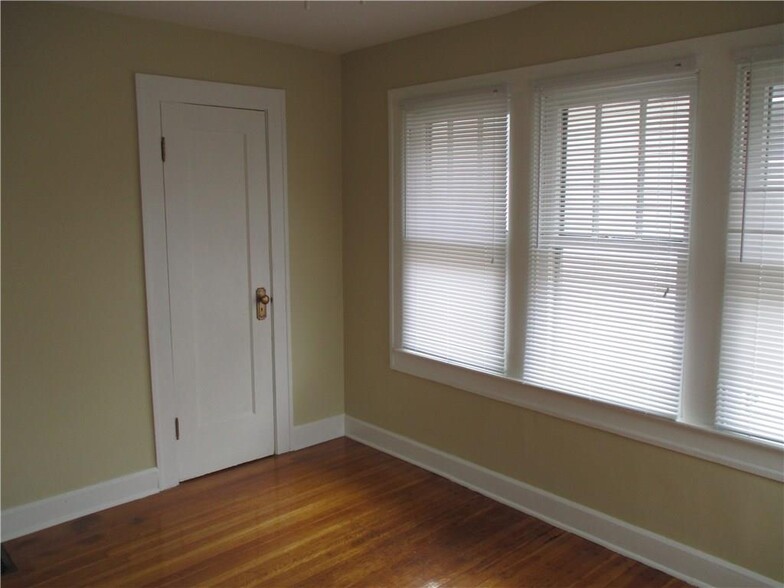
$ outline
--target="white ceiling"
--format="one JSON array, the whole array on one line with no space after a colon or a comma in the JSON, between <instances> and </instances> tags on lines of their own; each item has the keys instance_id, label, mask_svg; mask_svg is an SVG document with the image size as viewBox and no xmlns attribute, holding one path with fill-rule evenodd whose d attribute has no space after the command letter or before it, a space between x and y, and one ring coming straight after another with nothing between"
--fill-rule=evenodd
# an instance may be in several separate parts
<instances>
[{"instance_id":1,"label":"white ceiling","mask_svg":"<svg viewBox=\"0 0 784 588\"><path fill-rule=\"evenodd\" d=\"M83 6L120 14L167 21L190 26L250 36L335 53L343 53L447 27L508 13L536 3L516 0L438 1L326 0L314 0L307 2L298 0L280 1L110 1L75 2Z\"/></svg>"}]
</instances>

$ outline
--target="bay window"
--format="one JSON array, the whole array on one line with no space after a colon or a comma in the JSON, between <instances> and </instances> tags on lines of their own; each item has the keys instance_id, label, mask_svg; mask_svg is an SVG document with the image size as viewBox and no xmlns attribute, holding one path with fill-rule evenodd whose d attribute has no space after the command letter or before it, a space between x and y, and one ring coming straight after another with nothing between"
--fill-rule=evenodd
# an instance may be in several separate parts
<instances>
[{"instance_id":1,"label":"bay window","mask_svg":"<svg viewBox=\"0 0 784 588\"><path fill-rule=\"evenodd\" d=\"M390 365L395 370L779 480L784 480L784 113L784 59L768 57L737 65L736 48L760 41L749 31L646 49L645 56L663 54L662 61L639 64L639 50L523 69L390 92ZM726 249L726 269L719 263Z\"/></svg>"}]
</instances>

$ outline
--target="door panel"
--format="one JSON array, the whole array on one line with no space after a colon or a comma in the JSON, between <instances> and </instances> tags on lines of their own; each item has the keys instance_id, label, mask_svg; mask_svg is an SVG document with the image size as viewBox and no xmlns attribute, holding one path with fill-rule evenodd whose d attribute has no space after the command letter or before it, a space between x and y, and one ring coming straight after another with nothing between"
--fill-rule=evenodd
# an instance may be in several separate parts
<instances>
[{"instance_id":1,"label":"door panel","mask_svg":"<svg viewBox=\"0 0 784 588\"><path fill-rule=\"evenodd\" d=\"M255 289L261 285L271 293L270 275L266 127L264 112L182 104L163 104L162 127L167 146L164 172L175 388L177 396L180 438L178 444L180 479L186 479L268 455L274 452L274 419L272 365L272 306L268 306L268 319L261 321L255 319Z\"/></svg>"}]
</instances>

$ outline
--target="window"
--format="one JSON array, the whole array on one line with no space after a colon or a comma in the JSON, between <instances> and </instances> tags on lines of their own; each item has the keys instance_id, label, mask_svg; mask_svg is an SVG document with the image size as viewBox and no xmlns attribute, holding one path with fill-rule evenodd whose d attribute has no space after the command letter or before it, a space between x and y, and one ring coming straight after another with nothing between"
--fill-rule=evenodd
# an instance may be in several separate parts
<instances>
[{"instance_id":1,"label":"window","mask_svg":"<svg viewBox=\"0 0 784 588\"><path fill-rule=\"evenodd\" d=\"M784 442L784 59L742 65L739 69L730 199L721 359L716 420L719 427L778 442Z\"/></svg>"},{"instance_id":2,"label":"window","mask_svg":"<svg viewBox=\"0 0 784 588\"><path fill-rule=\"evenodd\" d=\"M404 200L402 254L402 346L408 350L491 372L503 372L505 367L505 346L507 242L508 144L509 111L507 94L501 87L451 97L411 102L403 107Z\"/></svg>"},{"instance_id":3,"label":"window","mask_svg":"<svg viewBox=\"0 0 784 588\"><path fill-rule=\"evenodd\" d=\"M673 418L678 415L683 354L691 188L691 134L696 76L630 81L614 85L578 85L541 90L539 97L539 162L534 219L524 381L543 387L587 396Z\"/></svg>"},{"instance_id":4,"label":"window","mask_svg":"<svg viewBox=\"0 0 784 588\"><path fill-rule=\"evenodd\" d=\"M390 91L390 366L394 370L777 480L784 480L784 63L779 30L737 32L669 44ZM740 54L754 55L753 63L740 66L739 87L733 79ZM769 43L768 48L749 51L748 46ZM731 115L737 88L737 121Z\"/></svg>"}]
</instances>

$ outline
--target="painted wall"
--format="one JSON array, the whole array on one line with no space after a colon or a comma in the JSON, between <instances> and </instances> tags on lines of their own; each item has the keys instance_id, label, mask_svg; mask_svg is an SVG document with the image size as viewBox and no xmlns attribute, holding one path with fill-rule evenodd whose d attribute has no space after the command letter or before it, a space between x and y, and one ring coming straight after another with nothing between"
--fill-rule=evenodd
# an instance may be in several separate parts
<instances>
[{"instance_id":1,"label":"painted wall","mask_svg":"<svg viewBox=\"0 0 784 588\"><path fill-rule=\"evenodd\" d=\"M343 331L345 327L346 407L348 413L781 580L783 493L782 484L393 372L388 368L386 91L392 88L782 22L784 9L780 3L548 3L515 13L338 57L263 41L101 13L60 3L2 3L2 508L14 506L154 466L154 454L146 328L133 73L142 72L287 89L294 410L295 424L305 423L343 412ZM343 115L341 135L341 66Z\"/></svg>"},{"instance_id":2,"label":"painted wall","mask_svg":"<svg viewBox=\"0 0 784 588\"><path fill-rule=\"evenodd\" d=\"M108 14L63 4L3 2L2 11L2 507L7 508L155 466L147 335L135 102L134 72L140 72L285 89L287 94L288 161L294 422L301 424L343 412L343 357L341 193L340 61L337 56L258 40Z\"/></svg>"},{"instance_id":3,"label":"painted wall","mask_svg":"<svg viewBox=\"0 0 784 588\"><path fill-rule=\"evenodd\" d=\"M354 52L343 57L344 287L346 351L346 413L406 436L774 578L784 579L781 555L784 550L784 486L770 480L495 401L389 370L388 280L388 177L387 90L399 87L591 55L777 23L784 20L783 3L563 3L544 3L512 14Z\"/></svg>"}]
</instances>

